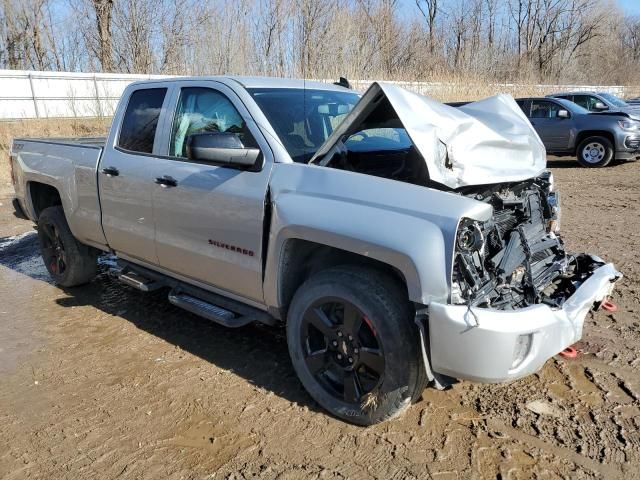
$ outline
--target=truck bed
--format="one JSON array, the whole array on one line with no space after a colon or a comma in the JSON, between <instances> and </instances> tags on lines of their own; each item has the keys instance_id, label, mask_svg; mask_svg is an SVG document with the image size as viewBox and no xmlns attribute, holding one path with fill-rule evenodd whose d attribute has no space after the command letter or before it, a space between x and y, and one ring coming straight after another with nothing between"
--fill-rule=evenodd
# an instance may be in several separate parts
<instances>
[{"instance_id":1,"label":"truck bed","mask_svg":"<svg viewBox=\"0 0 640 480\"><path fill-rule=\"evenodd\" d=\"M86 146L103 148L106 142L106 137L64 137L48 138L31 137L27 138L16 138L15 141L32 142L41 142L51 144L56 144L72 146Z\"/></svg>"},{"instance_id":2,"label":"truck bed","mask_svg":"<svg viewBox=\"0 0 640 480\"><path fill-rule=\"evenodd\" d=\"M100 248L107 244L103 235L100 220L100 211L98 199L97 169L106 141L106 137L84 137L82 138L16 138L13 143L11 159L16 177L15 190L18 201L29 218L36 221L39 213L38 197L49 194L46 189L50 187L55 189L62 205L70 228L75 237L82 242Z\"/></svg>"}]
</instances>

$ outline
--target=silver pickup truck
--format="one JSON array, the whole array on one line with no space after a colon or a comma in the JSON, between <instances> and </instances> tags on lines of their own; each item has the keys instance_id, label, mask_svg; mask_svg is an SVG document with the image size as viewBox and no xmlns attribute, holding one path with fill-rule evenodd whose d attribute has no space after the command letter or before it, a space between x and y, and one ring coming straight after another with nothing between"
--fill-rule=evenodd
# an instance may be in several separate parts
<instances>
[{"instance_id":1,"label":"silver pickup truck","mask_svg":"<svg viewBox=\"0 0 640 480\"><path fill-rule=\"evenodd\" d=\"M166 288L169 302L227 327L239 327L254 322L285 325L292 364L309 394L333 415L363 426L394 417L420 396L428 382L440 389L461 378L485 383L510 381L539 370L546 360L580 339L586 313L606 302L620 273L596 256L566 253L559 232L559 200L541 141L512 97L500 95L455 109L390 84L374 83L363 96L340 86L294 80L235 77L172 79L131 84L122 95L108 138L77 140L15 139L11 154L17 209L37 224L43 259L55 282L65 288L89 282L97 271L97 257L104 251L118 257L112 271L123 283L143 291Z\"/></svg>"}]
</instances>

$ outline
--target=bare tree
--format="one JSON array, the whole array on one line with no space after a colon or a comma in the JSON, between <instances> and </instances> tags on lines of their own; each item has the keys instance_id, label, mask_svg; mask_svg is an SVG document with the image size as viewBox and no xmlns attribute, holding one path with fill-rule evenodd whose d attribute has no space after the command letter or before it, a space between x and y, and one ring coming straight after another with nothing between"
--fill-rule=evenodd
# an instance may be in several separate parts
<instances>
[{"instance_id":1,"label":"bare tree","mask_svg":"<svg viewBox=\"0 0 640 480\"><path fill-rule=\"evenodd\" d=\"M112 26L112 19L114 3L113 0L92 0L95 13L97 32L99 42L99 46L97 54L103 71L108 72L114 71L112 34L111 30Z\"/></svg>"},{"instance_id":2,"label":"bare tree","mask_svg":"<svg viewBox=\"0 0 640 480\"><path fill-rule=\"evenodd\" d=\"M375 0L218 0L209 3L198 0L0 0L0 68L116 71L143 73L194 74L259 74L283 76L373 78L423 80L457 78L485 82L500 81L640 82L640 21L611 8L610 0Z\"/></svg>"}]
</instances>

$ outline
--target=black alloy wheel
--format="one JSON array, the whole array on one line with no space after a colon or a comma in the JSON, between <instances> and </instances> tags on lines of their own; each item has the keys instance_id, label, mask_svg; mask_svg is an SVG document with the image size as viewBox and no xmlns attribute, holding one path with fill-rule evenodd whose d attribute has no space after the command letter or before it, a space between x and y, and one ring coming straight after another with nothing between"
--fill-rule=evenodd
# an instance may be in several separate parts
<instances>
[{"instance_id":1,"label":"black alloy wheel","mask_svg":"<svg viewBox=\"0 0 640 480\"><path fill-rule=\"evenodd\" d=\"M420 397L427 381L425 370L420 353L420 334L414 320L415 311L407 296L407 291L401 280L386 272L357 265L344 265L326 269L312 275L296 290L287 313L287 341L293 366L304 387L314 400L335 416L351 423L365 426L381 422L399 415Z\"/></svg>"},{"instance_id":2,"label":"black alloy wheel","mask_svg":"<svg viewBox=\"0 0 640 480\"><path fill-rule=\"evenodd\" d=\"M42 227L43 234L41 238L42 242L42 256L45 264L50 273L61 276L65 273L67 266L67 258L61 238L54 224L43 222Z\"/></svg>"},{"instance_id":3,"label":"black alloy wheel","mask_svg":"<svg viewBox=\"0 0 640 480\"><path fill-rule=\"evenodd\" d=\"M319 383L338 400L353 404L360 404L366 395L378 387L384 375L385 363L381 345L376 337L376 332L368 318L353 304L344 299L328 297L319 299L307 309L303 317L300 340L306 366Z\"/></svg>"}]
</instances>

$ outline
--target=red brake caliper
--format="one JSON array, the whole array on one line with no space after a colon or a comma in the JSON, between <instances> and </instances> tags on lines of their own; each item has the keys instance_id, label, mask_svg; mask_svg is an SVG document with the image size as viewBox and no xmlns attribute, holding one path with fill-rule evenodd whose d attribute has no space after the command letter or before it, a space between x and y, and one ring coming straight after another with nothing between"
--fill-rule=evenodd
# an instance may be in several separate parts
<instances>
[{"instance_id":1,"label":"red brake caliper","mask_svg":"<svg viewBox=\"0 0 640 480\"><path fill-rule=\"evenodd\" d=\"M376 331L371 321L366 316L362 316L364 321L373 333L375 337L377 335Z\"/></svg>"}]
</instances>

